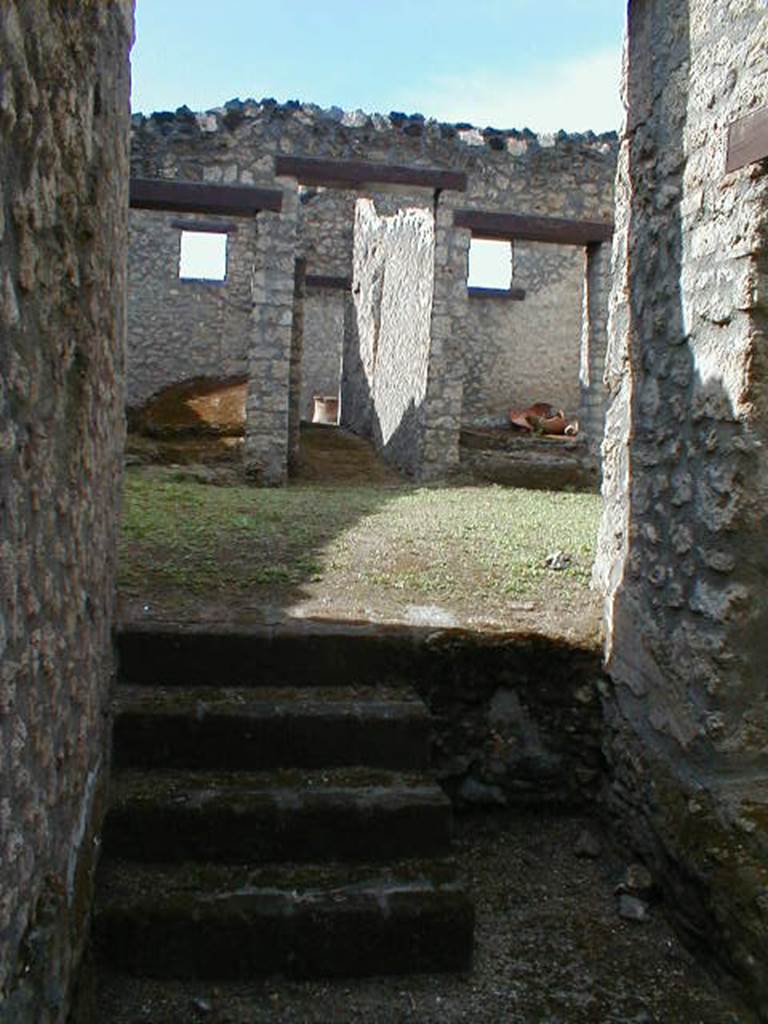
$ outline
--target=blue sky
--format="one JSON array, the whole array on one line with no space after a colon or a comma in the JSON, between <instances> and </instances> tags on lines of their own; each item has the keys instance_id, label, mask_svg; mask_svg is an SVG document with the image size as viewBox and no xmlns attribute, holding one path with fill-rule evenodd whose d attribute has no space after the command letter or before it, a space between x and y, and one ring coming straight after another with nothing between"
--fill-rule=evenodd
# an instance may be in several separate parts
<instances>
[{"instance_id":1,"label":"blue sky","mask_svg":"<svg viewBox=\"0 0 768 1024\"><path fill-rule=\"evenodd\" d=\"M604 131L619 127L618 74L626 5L619 0L356 0L286 0L281 4L244 0L137 0L137 39L133 54L133 107L146 113L186 105L198 110L214 107L235 96L300 100L347 109L417 112L444 120L548 132L559 129Z\"/></svg>"}]
</instances>

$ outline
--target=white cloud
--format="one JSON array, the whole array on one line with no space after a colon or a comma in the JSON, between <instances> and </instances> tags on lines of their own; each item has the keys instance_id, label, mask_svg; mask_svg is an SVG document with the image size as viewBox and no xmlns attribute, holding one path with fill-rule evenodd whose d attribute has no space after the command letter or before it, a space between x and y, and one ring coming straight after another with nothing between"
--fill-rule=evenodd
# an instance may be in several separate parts
<instances>
[{"instance_id":1,"label":"white cloud","mask_svg":"<svg viewBox=\"0 0 768 1024\"><path fill-rule=\"evenodd\" d=\"M621 52L603 50L566 61L528 66L525 70L515 71L512 58L509 73L483 69L433 79L422 84L418 97L403 96L402 109L422 109L427 116L448 122L467 121L480 127L491 126L502 129L527 127L538 133L556 132L561 129L571 132L592 130L598 132L619 130L623 114L619 96Z\"/></svg>"}]
</instances>

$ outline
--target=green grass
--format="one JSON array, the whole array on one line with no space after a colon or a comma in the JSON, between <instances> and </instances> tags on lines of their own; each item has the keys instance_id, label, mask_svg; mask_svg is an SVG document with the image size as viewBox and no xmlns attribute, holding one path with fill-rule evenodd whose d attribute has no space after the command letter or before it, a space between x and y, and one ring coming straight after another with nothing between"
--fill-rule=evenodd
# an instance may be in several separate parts
<instances>
[{"instance_id":1,"label":"green grass","mask_svg":"<svg viewBox=\"0 0 768 1024\"><path fill-rule=\"evenodd\" d=\"M151 598L157 593L189 601L197 596L231 601L287 599L288 592L322 593L350 603L439 603L448 607L481 605L501 608L510 600L543 599L556 577L558 592L566 596L586 589L593 557L600 502L596 495L527 491L497 486L444 488L295 486L279 490L213 487L189 482L168 482L132 471L127 474L122 523L120 571L120 592L127 598ZM545 566L546 556L557 549L569 553L571 567L556 574Z\"/></svg>"}]
</instances>

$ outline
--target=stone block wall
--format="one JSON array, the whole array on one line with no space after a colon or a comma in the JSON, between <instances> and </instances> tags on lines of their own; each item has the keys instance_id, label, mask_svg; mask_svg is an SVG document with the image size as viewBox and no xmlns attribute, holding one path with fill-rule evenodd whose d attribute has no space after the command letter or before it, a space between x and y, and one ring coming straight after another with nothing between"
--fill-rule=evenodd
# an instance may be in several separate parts
<instances>
[{"instance_id":1,"label":"stone block wall","mask_svg":"<svg viewBox=\"0 0 768 1024\"><path fill-rule=\"evenodd\" d=\"M0 473L0 1020L63 1023L70 1007L73 981L85 940L109 756L109 690L112 671L111 636L116 529L124 413L125 254L127 241L129 76L128 54L134 26L131 0L72 6L48 0L5 0L0 13Z\"/></svg>"},{"instance_id":2,"label":"stone block wall","mask_svg":"<svg viewBox=\"0 0 768 1024\"><path fill-rule=\"evenodd\" d=\"M371 436L387 461L415 475L421 468L425 415L425 405L431 346L431 327L435 256L435 218L429 205L407 206L388 218L379 216L372 200L360 199L356 207L354 267L352 289L354 308L354 329L345 346L341 414L341 423Z\"/></svg>"},{"instance_id":3,"label":"stone block wall","mask_svg":"<svg viewBox=\"0 0 768 1024\"><path fill-rule=\"evenodd\" d=\"M627 123L620 154L608 375L614 402L609 410L604 454L605 506L596 574L607 594L608 669L614 685L608 753L614 769L611 805L655 870L689 934L705 944L748 985L764 1017L768 1020L768 911L766 904L768 829L768 703L765 679L768 636L768 521L764 515L768 479L765 347L768 316L768 167L759 161L726 175L725 163L729 123L768 103L768 11L763 0L692 0L677 4L635 1L630 3L625 85Z\"/></svg>"}]
</instances>

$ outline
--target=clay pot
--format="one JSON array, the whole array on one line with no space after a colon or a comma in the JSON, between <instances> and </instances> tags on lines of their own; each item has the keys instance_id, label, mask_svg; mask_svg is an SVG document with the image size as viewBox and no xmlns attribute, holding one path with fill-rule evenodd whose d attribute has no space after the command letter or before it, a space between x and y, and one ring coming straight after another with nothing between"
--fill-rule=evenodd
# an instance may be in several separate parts
<instances>
[{"instance_id":1,"label":"clay pot","mask_svg":"<svg viewBox=\"0 0 768 1024\"><path fill-rule=\"evenodd\" d=\"M312 421L314 423L329 424L337 424L338 420L338 409L339 401L337 397L333 396L324 396L317 395L313 396L313 404L314 402Z\"/></svg>"}]
</instances>

